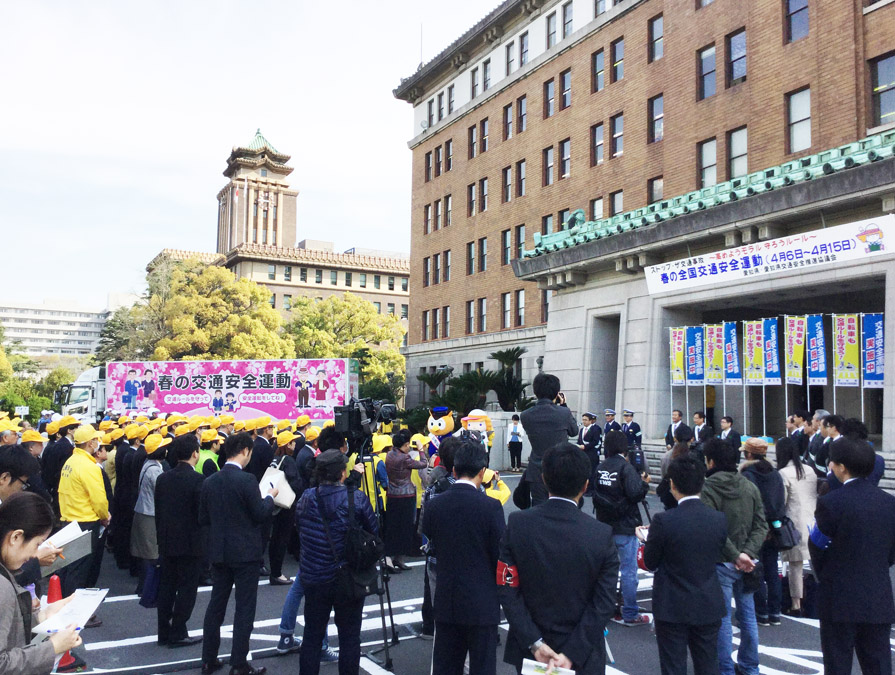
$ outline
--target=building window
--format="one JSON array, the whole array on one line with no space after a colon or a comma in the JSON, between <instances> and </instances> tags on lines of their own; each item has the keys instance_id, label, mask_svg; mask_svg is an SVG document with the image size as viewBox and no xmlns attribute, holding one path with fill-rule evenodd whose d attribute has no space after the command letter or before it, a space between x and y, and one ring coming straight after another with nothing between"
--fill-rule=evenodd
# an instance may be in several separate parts
<instances>
[{"instance_id":1,"label":"building window","mask_svg":"<svg viewBox=\"0 0 895 675\"><path fill-rule=\"evenodd\" d=\"M610 194L610 216L614 216L622 213L624 209L623 204L623 191L617 191Z\"/></svg>"},{"instance_id":2,"label":"building window","mask_svg":"<svg viewBox=\"0 0 895 675\"><path fill-rule=\"evenodd\" d=\"M261 177L266 177L268 176L268 172L267 169L261 169L260 173Z\"/></svg>"},{"instance_id":3,"label":"building window","mask_svg":"<svg viewBox=\"0 0 895 675\"><path fill-rule=\"evenodd\" d=\"M525 95L517 99L517 133L521 133L526 130L527 116L527 99Z\"/></svg>"},{"instance_id":4,"label":"building window","mask_svg":"<svg viewBox=\"0 0 895 675\"><path fill-rule=\"evenodd\" d=\"M276 265L274 265L270 264L269 266L268 264L268 273L267 275L269 280L275 280L276 278Z\"/></svg>"},{"instance_id":5,"label":"building window","mask_svg":"<svg viewBox=\"0 0 895 675\"><path fill-rule=\"evenodd\" d=\"M449 114L453 113L455 104L454 85L450 85L447 89L447 113Z\"/></svg>"},{"instance_id":6,"label":"building window","mask_svg":"<svg viewBox=\"0 0 895 675\"><path fill-rule=\"evenodd\" d=\"M715 49L714 44L704 48L697 53L698 57L700 78L699 79L699 99L705 99L714 95L716 90L715 75Z\"/></svg>"},{"instance_id":7,"label":"building window","mask_svg":"<svg viewBox=\"0 0 895 675\"><path fill-rule=\"evenodd\" d=\"M616 82L624 78L624 38L620 38L611 44L611 60L612 64L611 73L611 81Z\"/></svg>"},{"instance_id":8,"label":"building window","mask_svg":"<svg viewBox=\"0 0 895 675\"><path fill-rule=\"evenodd\" d=\"M505 141L513 137L513 105L509 104L503 108L503 140Z\"/></svg>"},{"instance_id":9,"label":"building window","mask_svg":"<svg viewBox=\"0 0 895 675\"><path fill-rule=\"evenodd\" d=\"M604 88L605 84L604 61L604 52L602 49L592 54L592 92L599 92Z\"/></svg>"},{"instance_id":10,"label":"building window","mask_svg":"<svg viewBox=\"0 0 895 675\"><path fill-rule=\"evenodd\" d=\"M715 185L717 181L717 165L716 139L709 139L698 144L699 170L699 179L701 189Z\"/></svg>"},{"instance_id":11,"label":"building window","mask_svg":"<svg viewBox=\"0 0 895 675\"><path fill-rule=\"evenodd\" d=\"M604 133L603 124L602 123L591 126L591 166L596 166L604 161Z\"/></svg>"},{"instance_id":12,"label":"building window","mask_svg":"<svg viewBox=\"0 0 895 675\"><path fill-rule=\"evenodd\" d=\"M467 260L467 267L466 274L471 275L475 273L475 241L467 242L466 248Z\"/></svg>"},{"instance_id":13,"label":"building window","mask_svg":"<svg viewBox=\"0 0 895 675\"><path fill-rule=\"evenodd\" d=\"M873 123L874 127L895 122L895 52L874 60L871 64Z\"/></svg>"},{"instance_id":14,"label":"building window","mask_svg":"<svg viewBox=\"0 0 895 675\"><path fill-rule=\"evenodd\" d=\"M487 271L487 238L480 238L478 243L479 247L479 272L483 272Z\"/></svg>"},{"instance_id":15,"label":"building window","mask_svg":"<svg viewBox=\"0 0 895 675\"><path fill-rule=\"evenodd\" d=\"M479 189L480 211L483 212L487 210L488 206L488 178L482 178L479 182Z\"/></svg>"},{"instance_id":16,"label":"building window","mask_svg":"<svg viewBox=\"0 0 895 675\"><path fill-rule=\"evenodd\" d=\"M323 271L319 269L315 270L315 283L318 284L322 284L323 278Z\"/></svg>"},{"instance_id":17,"label":"building window","mask_svg":"<svg viewBox=\"0 0 895 675\"><path fill-rule=\"evenodd\" d=\"M307 282L307 268L300 268L300 282L305 283Z\"/></svg>"},{"instance_id":18,"label":"building window","mask_svg":"<svg viewBox=\"0 0 895 675\"><path fill-rule=\"evenodd\" d=\"M664 185L664 181L662 176L651 178L648 182L648 199L649 203L654 203L663 200Z\"/></svg>"},{"instance_id":19,"label":"building window","mask_svg":"<svg viewBox=\"0 0 895 675\"><path fill-rule=\"evenodd\" d=\"M388 276L387 281L387 287L389 291L394 291L395 289L395 277L393 276Z\"/></svg>"},{"instance_id":20,"label":"building window","mask_svg":"<svg viewBox=\"0 0 895 675\"><path fill-rule=\"evenodd\" d=\"M467 215L470 217L476 215L476 186L474 183L467 186Z\"/></svg>"},{"instance_id":21,"label":"building window","mask_svg":"<svg viewBox=\"0 0 895 675\"><path fill-rule=\"evenodd\" d=\"M697 0L697 4L696 2L697 9L707 6L713 2L715 0Z\"/></svg>"},{"instance_id":22,"label":"building window","mask_svg":"<svg viewBox=\"0 0 895 675\"><path fill-rule=\"evenodd\" d=\"M727 87L733 86L746 80L746 31L743 29L727 37Z\"/></svg>"},{"instance_id":23,"label":"building window","mask_svg":"<svg viewBox=\"0 0 895 675\"><path fill-rule=\"evenodd\" d=\"M661 94L648 100L649 130L648 139L650 143L661 141L663 139L664 123L664 102L663 95Z\"/></svg>"},{"instance_id":24,"label":"building window","mask_svg":"<svg viewBox=\"0 0 895 675\"><path fill-rule=\"evenodd\" d=\"M519 42L519 57L520 67L528 63L529 55L529 39L528 32L525 32L520 35Z\"/></svg>"},{"instance_id":25,"label":"building window","mask_svg":"<svg viewBox=\"0 0 895 675\"><path fill-rule=\"evenodd\" d=\"M451 272L451 252L452 251L448 250L443 253L443 278L444 282L448 282L450 280Z\"/></svg>"},{"instance_id":26,"label":"building window","mask_svg":"<svg viewBox=\"0 0 895 675\"><path fill-rule=\"evenodd\" d=\"M439 309L437 308L432 310L431 309L432 317L432 339L438 339L439 335Z\"/></svg>"},{"instance_id":27,"label":"building window","mask_svg":"<svg viewBox=\"0 0 895 675\"><path fill-rule=\"evenodd\" d=\"M468 158L471 159L477 157L477 151L478 125L472 125L468 130Z\"/></svg>"},{"instance_id":28,"label":"building window","mask_svg":"<svg viewBox=\"0 0 895 675\"><path fill-rule=\"evenodd\" d=\"M381 276L379 275L374 275L373 280L374 289L380 289L381 285Z\"/></svg>"},{"instance_id":29,"label":"building window","mask_svg":"<svg viewBox=\"0 0 895 675\"><path fill-rule=\"evenodd\" d=\"M435 148L434 153L434 175L437 177L441 175L443 166L443 147L439 145Z\"/></svg>"},{"instance_id":30,"label":"building window","mask_svg":"<svg viewBox=\"0 0 895 675\"><path fill-rule=\"evenodd\" d=\"M474 306L474 301L466 301L466 334L472 334L474 331L474 323L475 319Z\"/></svg>"},{"instance_id":31,"label":"building window","mask_svg":"<svg viewBox=\"0 0 895 675\"><path fill-rule=\"evenodd\" d=\"M347 287L351 287L352 285L353 280L353 276L351 272L346 272L344 273L345 281L345 286Z\"/></svg>"},{"instance_id":32,"label":"building window","mask_svg":"<svg viewBox=\"0 0 895 675\"><path fill-rule=\"evenodd\" d=\"M501 328L505 329L511 327L512 315L512 299L510 293L503 293L501 296Z\"/></svg>"},{"instance_id":33,"label":"building window","mask_svg":"<svg viewBox=\"0 0 895 675\"><path fill-rule=\"evenodd\" d=\"M427 106L427 127L433 126L435 120L434 117L434 99L428 101Z\"/></svg>"},{"instance_id":34,"label":"building window","mask_svg":"<svg viewBox=\"0 0 895 675\"><path fill-rule=\"evenodd\" d=\"M424 167L425 173L425 181L427 182L431 180L433 167L432 155L431 151L425 154L425 163Z\"/></svg>"},{"instance_id":35,"label":"building window","mask_svg":"<svg viewBox=\"0 0 895 675\"><path fill-rule=\"evenodd\" d=\"M483 92L490 88L491 76L491 63L489 58L483 62L482 67L482 90Z\"/></svg>"},{"instance_id":36,"label":"building window","mask_svg":"<svg viewBox=\"0 0 895 675\"><path fill-rule=\"evenodd\" d=\"M381 302L375 301L374 300L373 304L377 314L381 314ZM322 300L322 298L317 298L318 301Z\"/></svg>"},{"instance_id":37,"label":"building window","mask_svg":"<svg viewBox=\"0 0 895 675\"><path fill-rule=\"evenodd\" d=\"M366 288L367 284L367 274L362 272L359 276L359 287L362 288Z\"/></svg>"},{"instance_id":38,"label":"building window","mask_svg":"<svg viewBox=\"0 0 895 675\"><path fill-rule=\"evenodd\" d=\"M549 306L551 295L551 291L543 290L541 293L541 322L545 324L548 320L549 312Z\"/></svg>"},{"instance_id":39,"label":"building window","mask_svg":"<svg viewBox=\"0 0 895 675\"><path fill-rule=\"evenodd\" d=\"M284 281L291 281L292 277L292 267L290 266L285 266L284 269Z\"/></svg>"},{"instance_id":40,"label":"building window","mask_svg":"<svg viewBox=\"0 0 895 675\"><path fill-rule=\"evenodd\" d=\"M478 94L478 68L473 68L470 72L470 99L475 99Z\"/></svg>"},{"instance_id":41,"label":"building window","mask_svg":"<svg viewBox=\"0 0 895 675\"><path fill-rule=\"evenodd\" d=\"M422 312L422 340L426 342L429 338L429 311L427 310ZM373 304L379 304L378 302Z\"/></svg>"},{"instance_id":42,"label":"building window","mask_svg":"<svg viewBox=\"0 0 895 675\"><path fill-rule=\"evenodd\" d=\"M521 160L516 163L516 196L521 197L525 195L526 187L525 189L526 171L526 164L525 160Z\"/></svg>"},{"instance_id":43,"label":"building window","mask_svg":"<svg viewBox=\"0 0 895 675\"><path fill-rule=\"evenodd\" d=\"M572 99L571 84L571 69L568 69L560 74L560 86L561 90L560 109L567 109L571 104Z\"/></svg>"},{"instance_id":44,"label":"building window","mask_svg":"<svg viewBox=\"0 0 895 675\"><path fill-rule=\"evenodd\" d=\"M489 122L488 118L486 118L480 122L481 135L480 133L481 138L480 149L481 153L485 153L488 149L489 131Z\"/></svg>"},{"instance_id":45,"label":"building window","mask_svg":"<svg viewBox=\"0 0 895 675\"><path fill-rule=\"evenodd\" d=\"M555 113L555 81L552 79L544 83L544 110L543 114L544 118L549 118Z\"/></svg>"},{"instance_id":46,"label":"building window","mask_svg":"<svg viewBox=\"0 0 895 675\"><path fill-rule=\"evenodd\" d=\"M808 149L811 145L810 89L807 88L787 95L788 131L789 154Z\"/></svg>"},{"instance_id":47,"label":"building window","mask_svg":"<svg viewBox=\"0 0 895 675\"><path fill-rule=\"evenodd\" d=\"M447 140L444 145L445 151L445 171L452 171L452 163L453 147L452 140Z\"/></svg>"},{"instance_id":48,"label":"building window","mask_svg":"<svg viewBox=\"0 0 895 675\"><path fill-rule=\"evenodd\" d=\"M521 289L515 292L516 317L514 326L519 327L524 325L525 303L525 291Z\"/></svg>"},{"instance_id":49,"label":"building window","mask_svg":"<svg viewBox=\"0 0 895 675\"><path fill-rule=\"evenodd\" d=\"M505 266L510 263L512 254L512 237L511 230L507 229L501 233L501 239L502 243L501 250L502 254L501 259L501 264Z\"/></svg>"},{"instance_id":50,"label":"building window","mask_svg":"<svg viewBox=\"0 0 895 675\"><path fill-rule=\"evenodd\" d=\"M595 198L590 201L590 219L593 221L603 218L603 198Z\"/></svg>"},{"instance_id":51,"label":"building window","mask_svg":"<svg viewBox=\"0 0 895 675\"><path fill-rule=\"evenodd\" d=\"M789 43L794 42L807 36L809 32L809 23L808 0L785 0L786 42Z\"/></svg>"},{"instance_id":52,"label":"building window","mask_svg":"<svg viewBox=\"0 0 895 675\"><path fill-rule=\"evenodd\" d=\"M553 217L552 213L547 215L542 217L542 221L541 234L546 235L553 233Z\"/></svg>"},{"instance_id":53,"label":"building window","mask_svg":"<svg viewBox=\"0 0 895 675\"><path fill-rule=\"evenodd\" d=\"M444 92L440 92L437 97L437 107L438 121L441 121L444 117Z\"/></svg>"},{"instance_id":54,"label":"building window","mask_svg":"<svg viewBox=\"0 0 895 675\"><path fill-rule=\"evenodd\" d=\"M515 230L516 248L516 258L521 259L523 255L525 243L525 224L516 226Z\"/></svg>"},{"instance_id":55,"label":"building window","mask_svg":"<svg viewBox=\"0 0 895 675\"><path fill-rule=\"evenodd\" d=\"M276 294L272 293L270 297L269 304L270 302L270 307L275 309L276 307Z\"/></svg>"},{"instance_id":56,"label":"building window","mask_svg":"<svg viewBox=\"0 0 895 675\"><path fill-rule=\"evenodd\" d=\"M611 157L617 157L623 154L623 141L624 123L623 114L619 114L610 118L611 134Z\"/></svg>"},{"instance_id":57,"label":"building window","mask_svg":"<svg viewBox=\"0 0 895 675\"><path fill-rule=\"evenodd\" d=\"M747 128L744 127L728 133L728 179L744 176L748 173L747 150Z\"/></svg>"},{"instance_id":58,"label":"building window","mask_svg":"<svg viewBox=\"0 0 895 675\"><path fill-rule=\"evenodd\" d=\"M552 48L556 43L556 37L557 33L556 28L556 20L557 22L556 11L546 17L546 49Z\"/></svg>"},{"instance_id":59,"label":"building window","mask_svg":"<svg viewBox=\"0 0 895 675\"><path fill-rule=\"evenodd\" d=\"M564 39L571 35L573 31L573 4L571 0L562 6L562 38Z\"/></svg>"},{"instance_id":60,"label":"building window","mask_svg":"<svg viewBox=\"0 0 895 675\"><path fill-rule=\"evenodd\" d=\"M648 25L649 31L648 62L652 62L661 59L664 54L664 26L663 15L660 15L650 20Z\"/></svg>"},{"instance_id":61,"label":"building window","mask_svg":"<svg viewBox=\"0 0 895 675\"><path fill-rule=\"evenodd\" d=\"M387 306L387 312L390 316L395 314L395 304L393 303L388 303Z\"/></svg>"},{"instance_id":62,"label":"building window","mask_svg":"<svg viewBox=\"0 0 895 675\"><path fill-rule=\"evenodd\" d=\"M595 17L599 16L607 11L612 5L612 0L595 0Z\"/></svg>"},{"instance_id":63,"label":"building window","mask_svg":"<svg viewBox=\"0 0 895 675\"><path fill-rule=\"evenodd\" d=\"M424 234L429 234L431 230L431 204L424 205Z\"/></svg>"},{"instance_id":64,"label":"building window","mask_svg":"<svg viewBox=\"0 0 895 675\"><path fill-rule=\"evenodd\" d=\"M431 276L431 261L429 257L425 257L423 263L423 286L428 287L432 283Z\"/></svg>"},{"instance_id":65,"label":"building window","mask_svg":"<svg viewBox=\"0 0 895 675\"><path fill-rule=\"evenodd\" d=\"M330 281L331 285L337 285L338 283L338 272L334 270L330 272Z\"/></svg>"},{"instance_id":66,"label":"building window","mask_svg":"<svg viewBox=\"0 0 895 675\"><path fill-rule=\"evenodd\" d=\"M566 229L566 226L568 223L570 213L570 209L566 208L559 211L558 216L558 221L560 229Z\"/></svg>"},{"instance_id":67,"label":"building window","mask_svg":"<svg viewBox=\"0 0 895 675\"><path fill-rule=\"evenodd\" d=\"M402 304L401 307L401 319L407 319L408 317L408 309L409 309L407 304Z\"/></svg>"},{"instance_id":68,"label":"building window","mask_svg":"<svg viewBox=\"0 0 895 675\"><path fill-rule=\"evenodd\" d=\"M450 337L450 306L444 306L442 309L443 325L442 331L442 335L445 339ZM402 310L403 312L403 305Z\"/></svg>"},{"instance_id":69,"label":"building window","mask_svg":"<svg viewBox=\"0 0 895 675\"><path fill-rule=\"evenodd\" d=\"M515 43L510 43L505 46L505 75L508 76L512 73L514 69L515 51Z\"/></svg>"},{"instance_id":70,"label":"building window","mask_svg":"<svg viewBox=\"0 0 895 675\"><path fill-rule=\"evenodd\" d=\"M487 314L487 304L485 298L478 298L478 332L482 333L486 332L487 326L486 318Z\"/></svg>"},{"instance_id":71,"label":"building window","mask_svg":"<svg viewBox=\"0 0 895 675\"><path fill-rule=\"evenodd\" d=\"M451 225L452 207L452 196L447 194L444 198L444 227Z\"/></svg>"},{"instance_id":72,"label":"building window","mask_svg":"<svg viewBox=\"0 0 895 675\"><path fill-rule=\"evenodd\" d=\"M507 167L502 170L502 193L501 198L503 203L511 201L512 193L512 167Z\"/></svg>"},{"instance_id":73,"label":"building window","mask_svg":"<svg viewBox=\"0 0 895 675\"><path fill-rule=\"evenodd\" d=\"M407 277L402 277L401 280L401 289L403 292L407 292L408 288L409 282Z\"/></svg>"},{"instance_id":74,"label":"building window","mask_svg":"<svg viewBox=\"0 0 895 675\"><path fill-rule=\"evenodd\" d=\"M543 185L545 186L552 185L554 181L554 149L553 146L543 149Z\"/></svg>"},{"instance_id":75,"label":"building window","mask_svg":"<svg viewBox=\"0 0 895 675\"><path fill-rule=\"evenodd\" d=\"M571 160L570 139L565 139L559 143L559 147L560 163L559 167L560 171L559 179L561 180L570 177Z\"/></svg>"}]
</instances>

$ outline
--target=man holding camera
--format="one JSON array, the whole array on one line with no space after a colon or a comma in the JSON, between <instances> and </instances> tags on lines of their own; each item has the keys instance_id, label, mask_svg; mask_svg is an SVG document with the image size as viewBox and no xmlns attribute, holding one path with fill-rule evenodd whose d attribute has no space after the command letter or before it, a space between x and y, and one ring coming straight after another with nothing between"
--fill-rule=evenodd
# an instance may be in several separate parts
<instances>
[{"instance_id":1,"label":"man holding camera","mask_svg":"<svg viewBox=\"0 0 895 675\"><path fill-rule=\"evenodd\" d=\"M560 379L553 374L539 373L534 379L532 387L537 400L535 405L520 414L524 431L528 435L532 448L528 462L528 466L522 480L527 482L531 495L531 506L535 506L548 500L548 491L542 480L541 469L543 455L547 449L561 443L567 443L570 437L578 437L578 427L574 417L566 405L565 397L560 390Z\"/></svg>"}]
</instances>

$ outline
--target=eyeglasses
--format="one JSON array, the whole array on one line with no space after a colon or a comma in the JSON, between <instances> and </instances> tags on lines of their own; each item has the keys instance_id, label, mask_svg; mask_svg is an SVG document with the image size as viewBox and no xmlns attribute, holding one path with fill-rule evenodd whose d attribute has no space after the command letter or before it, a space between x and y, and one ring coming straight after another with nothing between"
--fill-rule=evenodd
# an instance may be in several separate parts
<instances>
[{"instance_id":1,"label":"eyeglasses","mask_svg":"<svg viewBox=\"0 0 895 675\"><path fill-rule=\"evenodd\" d=\"M23 491L27 490L30 486L30 484L27 480L23 480L23 479L19 477L15 477L12 481L19 481L22 485L21 490Z\"/></svg>"}]
</instances>

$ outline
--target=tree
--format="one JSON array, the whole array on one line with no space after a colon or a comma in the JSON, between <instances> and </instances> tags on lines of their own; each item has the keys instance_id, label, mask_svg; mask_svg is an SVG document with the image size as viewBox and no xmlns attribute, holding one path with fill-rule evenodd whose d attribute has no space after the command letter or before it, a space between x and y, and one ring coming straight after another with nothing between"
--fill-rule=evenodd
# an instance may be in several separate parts
<instances>
[{"instance_id":1,"label":"tree","mask_svg":"<svg viewBox=\"0 0 895 675\"><path fill-rule=\"evenodd\" d=\"M389 373L395 388L402 389L404 384L405 368L404 358L400 352L404 331L399 319L392 314L380 314L372 303L348 291L341 295L333 295L321 301L316 301L305 297L294 299L291 312L291 319L285 327L286 334L294 341L296 358L353 358L358 359L362 384L374 380L389 382Z\"/></svg>"},{"instance_id":2,"label":"tree","mask_svg":"<svg viewBox=\"0 0 895 675\"><path fill-rule=\"evenodd\" d=\"M62 385L73 383L77 375L69 369L61 366L55 368L39 381L35 388L38 395L43 396L49 399L52 399L56 390Z\"/></svg>"},{"instance_id":3,"label":"tree","mask_svg":"<svg viewBox=\"0 0 895 675\"><path fill-rule=\"evenodd\" d=\"M516 347L508 349L497 351L488 356L501 364L501 369L497 374L497 381L493 389L498 398L498 402L502 410L508 412L521 411L532 405L533 398L525 396L525 389L529 384L516 376L515 371L516 364L527 349L523 347Z\"/></svg>"},{"instance_id":4,"label":"tree","mask_svg":"<svg viewBox=\"0 0 895 675\"><path fill-rule=\"evenodd\" d=\"M13 369L10 363L5 350L1 343L0 345L0 380L11 377L13 374Z\"/></svg>"},{"instance_id":5,"label":"tree","mask_svg":"<svg viewBox=\"0 0 895 675\"><path fill-rule=\"evenodd\" d=\"M440 369L432 373L428 373L417 375L417 380L426 385L429 389L429 397L437 395L439 386L449 378L451 377L452 373L450 370L444 369Z\"/></svg>"},{"instance_id":6,"label":"tree","mask_svg":"<svg viewBox=\"0 0 895 675\"><path fill-rule=\"evenodd\" d=\"M438 394L431 397L429 403L433 406L445 406L458 413L461 417L467 415L471 410L484 407L489 392L493 390L498 381L498 374L493 371L474 370L453 378L447 381L447 388L443 394Z\"/></svg>"}]
</instances>

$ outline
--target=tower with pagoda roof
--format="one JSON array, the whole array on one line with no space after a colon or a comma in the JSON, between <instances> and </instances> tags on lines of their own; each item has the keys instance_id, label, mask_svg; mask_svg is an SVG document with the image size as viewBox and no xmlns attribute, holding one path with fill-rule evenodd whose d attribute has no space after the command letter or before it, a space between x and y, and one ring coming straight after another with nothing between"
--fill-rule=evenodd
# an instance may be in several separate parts
<instances>
[{"instance_id":1,"label":"tower with pagoda roof","mask_svg":"<svg viewBox=\"0 0 895 675\"><path fill-rule=\"evenodd\" d=\"M291 189L286 179L293 170L287 163L291 156L278 151L258 129L252 141L246 146L234 147L227 161L227 168L222 174L230 180L218 193L218 214L217 252L224 254L243 243L292 248L296 245L296 199L299 191Z\"/></svg>"}]
</instances>

